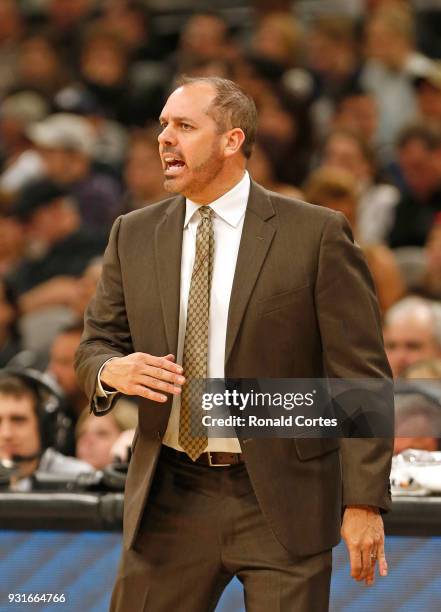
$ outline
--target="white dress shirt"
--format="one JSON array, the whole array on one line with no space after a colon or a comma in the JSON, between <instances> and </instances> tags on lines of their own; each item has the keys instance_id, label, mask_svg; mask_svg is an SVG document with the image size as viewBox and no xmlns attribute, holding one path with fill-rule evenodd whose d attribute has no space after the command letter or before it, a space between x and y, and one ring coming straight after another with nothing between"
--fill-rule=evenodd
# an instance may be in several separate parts
<instances>
[{"instance_id":1,"label":"white dress shirt","mask_svg":"<svg viewBox=\"0 0 441 612\"><path fill-rule=\"evenodd\" d=\"M229 191L209 205L214 212L213 218L214 240L215 244L210 303L208 338L208 378L225 378L225 348L229 305L233 281L250 187L250 176L246 171L241 181ZM199 206L187 198L183 235L181 265L180 307L177 358L177 363L182 364L188 299L196 247L196 232L201 216L197 213ZM176 449L183 450L178 441L181 396L175 395L173 401L171 413L163 443ZM208 438L207 451L241 452L239 441L235 438Z\"/></svg>"},{"instance_id":2,"label":"white dress shirt","mask_svg":"<svg viewBox=\"0 0 441 612\"><path fill-rule=\"evenodd\" d=\"M214 240L215 241L210 304L208 340L208 378L225 378L225 350L229 305L243 225L250 188L250 178L246 170L243 178L229 191L209 205L214 212L213 218ZM186 210L182 246L179 327L176 362L182 364L184 345L187 309L193 265L195 256L197 227L201 218L197 212L200 206L186 198ZM163 443L178 450L183 451L179 443L179 420L181 399L180 395L174 395L171 412ZM240 453L241 449L237 438L209 438L207 450ZM97 396L107 396L112 395L103 389L100 380L101 371L105 363L98 374L97 389Z\"/></svg>"}]
</instances>

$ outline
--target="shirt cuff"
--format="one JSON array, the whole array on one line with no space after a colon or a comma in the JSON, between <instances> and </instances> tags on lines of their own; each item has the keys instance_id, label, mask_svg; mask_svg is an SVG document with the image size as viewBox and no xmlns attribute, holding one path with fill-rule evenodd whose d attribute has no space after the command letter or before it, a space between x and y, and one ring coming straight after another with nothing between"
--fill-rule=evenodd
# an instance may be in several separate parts
<instances>
[{"instance_id":1,"label":"shirt cuff","mask_svg":"<svg viewBox=\"0 0 441 612\"><path fill-rule=\"evenodd\" d=\"M114 359L116 359L116 357L112 357L105 361L100 368L99 372L98 373L96 387L96 396L99 397L109 398L117 394L119 392L117 391L108 391L104 390L104 389L101 382L101 374L103 369L105 365Z\"/></svg>"}]
</instances>

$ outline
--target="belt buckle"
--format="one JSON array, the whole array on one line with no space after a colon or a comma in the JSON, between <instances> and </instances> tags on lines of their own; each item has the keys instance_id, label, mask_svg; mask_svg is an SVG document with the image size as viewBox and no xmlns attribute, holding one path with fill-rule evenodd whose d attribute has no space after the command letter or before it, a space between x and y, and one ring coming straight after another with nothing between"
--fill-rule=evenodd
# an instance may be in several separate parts
<instances>
[{"instance_id":1,"label":"belt buckle","mask_svg":"<svg viewBox=\"0 0 441 612\"><path fill-rule=\"evenodd\" d=\"M211 452L209 451L207 451L208 457L208 462L210 467L226 467L232 465L228 463L225 464L219 463L213 463L212 461Z\"/></svg>"}]
</instances>

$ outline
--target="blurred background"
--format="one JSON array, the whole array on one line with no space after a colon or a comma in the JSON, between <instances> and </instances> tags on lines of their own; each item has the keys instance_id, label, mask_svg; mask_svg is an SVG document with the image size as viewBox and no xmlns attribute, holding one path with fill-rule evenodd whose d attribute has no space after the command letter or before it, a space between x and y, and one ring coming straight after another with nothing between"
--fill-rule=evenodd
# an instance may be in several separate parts
<instances>
[{"instance_id":1,"label":"blurred background","mask_svg":"<svg viewBox=\"0 0 441 612\"><path fill-rule=\"evenodd\" d=\"M343 212L351 224L355 238L364 251L375 282L383 318L385 345L396 381L409 381L410 387L397 388L396 439L392 483L395 496L433 496L441 491L441 144L441 1L433 0L213 0L204 3L181 0L0 0L0 370L0 456L6 475L0 474L0 488L21 493L50 486L37 474L95 474L117 460L127 462L136 421L136 405L124 398L115 414L98 419L90 415L73 371L74 354L81 337L83 315L101 273L101 259L112 223L117 216L163 199L162 172L157 151L158 115L180 76L224 76L238 82L255 100L259 116L257 142L248 168L252 178L269 189ZM429 519L422 509L406 518L412 536L425 533L421 526L435 523L441 535L441 520ZM419 606L427 610L441 608L441 592L434 582L430 590L423 589ZM429 480L413 471L416 465L436 468ZM103 609L100 600L86 609ZM406 542L396 554L405 555ZM427 543L421 542L421 560Z\"/></svg>"}]
</instances>

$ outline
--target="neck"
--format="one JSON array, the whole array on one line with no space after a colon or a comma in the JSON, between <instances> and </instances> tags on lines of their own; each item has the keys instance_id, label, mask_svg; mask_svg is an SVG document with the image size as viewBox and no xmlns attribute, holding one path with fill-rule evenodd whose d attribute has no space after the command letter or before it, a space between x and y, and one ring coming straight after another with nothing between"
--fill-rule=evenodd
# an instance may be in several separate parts
<instances>
[{"instance_id":1,"label":"neck","mask_svg":"<svg viewBox=\"0 0 441 612\"><path fill-rule=\"evenodd\" d=\"M241 166L233 169L234 170L223 171L217 176L215 180L208 185L204 190L197 193L183 193L184 196L193 202L200 205L206 205L215 201L236 186L243 178L245 170L245 166Z\"/></svg>"},{"instance_id":2,"label":"neck","mask_svg":"<svg viewBox=\"0 0 441 612\"><path fill-rule=\"evenodd\" d=\"M40 459L39 458L29 461L25 461L20 464L19 473L19 478L24 478L32 475L38 468L39 463Z\"/></svg>"}]
</instances>

